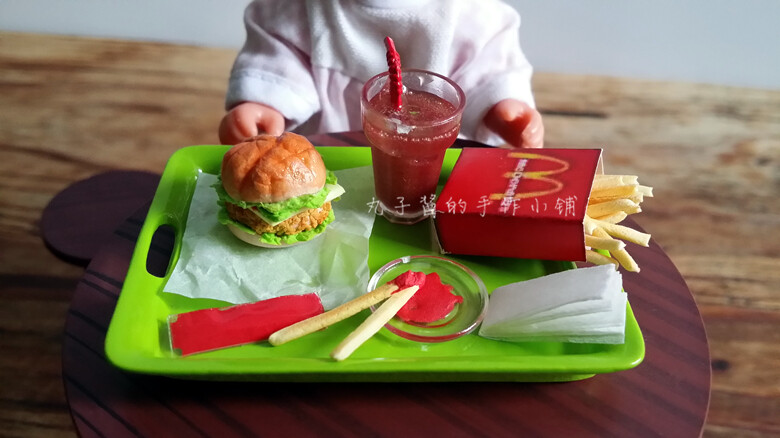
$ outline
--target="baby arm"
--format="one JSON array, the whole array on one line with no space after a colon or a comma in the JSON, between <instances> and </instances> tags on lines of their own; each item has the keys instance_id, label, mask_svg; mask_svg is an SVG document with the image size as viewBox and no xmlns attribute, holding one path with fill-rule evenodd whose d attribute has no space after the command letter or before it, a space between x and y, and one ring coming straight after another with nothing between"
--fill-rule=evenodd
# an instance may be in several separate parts
<instances>
[{"instance_id":1,"label":"baby arm","mask_svg":"<svg viewBox=\"0 0 780 438\"><path fill-rule=\"evenodd\" d=\"M464 136L486 144L495 145L508 144L514 147L542 147L544 132L541 115L535 108L531 85L532 67L520 48L519 35L520 18L515 9L509 5L501 2L464 3L475 9L463 15L461 28L469 28L468 34L457 35L453 46L455 53L454 59L460 60L452 77L458 82L467 94L461 132Z\"/></svg>"},{"instance_id":2,"label":"baby arm","mask_svg":"<svg viewBox=\"0 0 780 438\"><path fill-rule=\"evenodd\" d=\"M223 118L219 127L219 138L221 143L227 145L233 145L245 139L259 134L266 133L274 135L281 135L285 129L285 120L283 116L280 112L269 106L253 102L243 102L231 109Z\"/></svg>"},{"instance_id":3,"label":"baby arm","mask_svg":"<svg viewBox=\"0 0 780 438\"><path fill-rule=\"evenodd\" d=\"M505 99L500 101L488 110L484 118L484 123L486 127L498 135L511 146L519 148L543 148L544 134L544 128L541 115L537 110L526 103L515 99Z\"/></svg>"},{"instance_id":4,"label":"baby arm","mask_svg":"<svg viewBox=\"0 0 780 438\"><path fill-rule=\"evenodd\" d=\"M304 2L278 2L270 0L255 0L247 6L244 18L247 36L246 41L234 63L228 85L225 106L228 111L221 121L218 132L222 144L232 144L260 133L280 134L286 130L292 131L320 109L319 101L308 59L301 49L309 39L305 21L298 18L306 11Z\"/></svg>"}]
</instances>

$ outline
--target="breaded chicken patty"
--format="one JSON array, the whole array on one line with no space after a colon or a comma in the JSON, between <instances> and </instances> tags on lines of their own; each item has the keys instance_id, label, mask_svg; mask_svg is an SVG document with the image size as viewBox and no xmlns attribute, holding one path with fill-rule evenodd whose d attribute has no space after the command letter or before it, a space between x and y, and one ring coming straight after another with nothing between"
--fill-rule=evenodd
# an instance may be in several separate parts
<instances>
[{"instance_id":1,"label":"breaded chicken patty","mask_svg":"<svg viewBox=\"0 0 780 438\"><path fill-rule=\"evenodd\" d=\"M252 229L258 234L267 233L272 233L278 235L293 234L316 228L319 225L326 220L331 209L331 203L327 202L318 208L309 209L295 215L276 225L269 224L249 209L244 209L236 205L227 202L225 206L230 217Z\"/></svg>"}]
</instances>

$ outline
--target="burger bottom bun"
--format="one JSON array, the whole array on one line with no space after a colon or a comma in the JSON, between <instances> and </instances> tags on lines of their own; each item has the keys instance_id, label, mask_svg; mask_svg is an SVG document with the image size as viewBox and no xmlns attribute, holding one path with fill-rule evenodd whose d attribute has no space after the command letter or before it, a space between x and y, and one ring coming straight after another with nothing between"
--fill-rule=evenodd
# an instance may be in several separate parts
<instances>
[{"instance_id":1,"label":"burger bottom bun","mask_svg":"<svg viewBox=\"0 0 780 438\"><path fill-rule=\"evenodd\" d=\"M227 227L235 237L251 245L273 249L283 248L309 242L319 237L322 233L318 234L311 239L307 240L288 244L289 243L282 243L278 245L268 244L259 240L257 234L251 234L244 231L238 227L232 224L227 224Z\"/></svg>"}]
</instances>

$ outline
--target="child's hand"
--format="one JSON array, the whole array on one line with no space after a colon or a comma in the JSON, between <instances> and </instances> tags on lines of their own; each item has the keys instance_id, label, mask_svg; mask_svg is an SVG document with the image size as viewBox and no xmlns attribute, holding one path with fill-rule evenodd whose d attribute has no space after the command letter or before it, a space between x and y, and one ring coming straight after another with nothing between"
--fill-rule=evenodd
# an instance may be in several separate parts
<instances>
[{"instance_id":1,"label":"child's hand","mask_svg":"<svg viewBox=\"0 0 780 438\"><path fill-rule=\"evenodd\" d=\"M505 99L494 105L487 113L484 119L485 125L491 130L500 136L511 146L521 148L543 148L544 136L544 128L541 115L536 109L530 107L527 103L512 99Z\"/></svg>"},{"instance_id":2,"label":"child's hand","mask_svg":"<svg viewBox=\"0 0 780 438\"><path fill-rule=\"evenodd\" d=\"M244 102L231 109L222 119L219 129L219 138L221 143L227 145L234 145L248 138L259 134L266 133L279 136L284 132L285 126L285 120L281 113L271 107L257 103L251 102Z\"/></svg>"}]
</instances>

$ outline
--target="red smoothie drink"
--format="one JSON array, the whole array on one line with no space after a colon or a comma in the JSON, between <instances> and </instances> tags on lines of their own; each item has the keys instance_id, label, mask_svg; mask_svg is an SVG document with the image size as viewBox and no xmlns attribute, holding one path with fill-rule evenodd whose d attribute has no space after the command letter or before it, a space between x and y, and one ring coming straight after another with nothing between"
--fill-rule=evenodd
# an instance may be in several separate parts
<instances>
[{"instance_id":1,"label":"red smoothie drink","mask_svg":"<svg viewBox=\"0 0 780 438\"><path fill-rule=\"evenodd\" d=\"M402 96L403 106L398 110L390 97L386 73L373 78L364 86L362 102L364 131L371 145L376 193L383 215L392 222L411 224L426 218L425 204L432 204L438 181L445 150L454 143L459 131L461 115L465 102L463 92L449 79L433 73L417 70L405 70L403 77L405 90Z\"/></svg>"}]
</instances>

